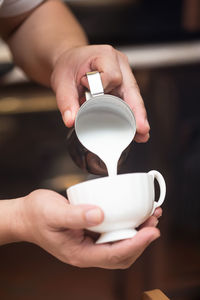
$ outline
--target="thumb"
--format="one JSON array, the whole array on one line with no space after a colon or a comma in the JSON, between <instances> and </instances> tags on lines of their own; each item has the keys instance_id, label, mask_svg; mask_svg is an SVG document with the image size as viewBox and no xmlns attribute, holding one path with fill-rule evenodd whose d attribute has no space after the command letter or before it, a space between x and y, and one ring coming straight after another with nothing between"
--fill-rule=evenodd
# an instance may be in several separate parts
<instances>
[{"instance_id":1,"label":"thumb","mask_svg":"<svg viewBox=\"0 0 200 300\"><path fill-rule=\"evenodd\" d=\"M98 207L90 205L72 205L68 204L60 211L59 216L59 227L69 228L74 229L81 229L86 228L100 224L103 221L104 217L103 211Z\"/></svg>"}]
</instances>

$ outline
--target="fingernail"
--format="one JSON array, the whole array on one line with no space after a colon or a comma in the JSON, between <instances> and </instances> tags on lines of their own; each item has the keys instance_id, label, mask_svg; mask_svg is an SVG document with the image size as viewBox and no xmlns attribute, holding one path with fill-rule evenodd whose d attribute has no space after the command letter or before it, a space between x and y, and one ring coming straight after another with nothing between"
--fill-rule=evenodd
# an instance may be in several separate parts
<instances>
[{"instance_id":1,"label":"fingernail","mask_svg":"<svg viewBox=\"0 0 200 300\"><path fill-rule=\"evenodd\" d=\"M99 224L102 220L102 211L100 209L96 208L88 210L85 214L85 217L87 221L89 224L90 225L95 225Z\"/></svg>"},{"instance_id":2,"label":"fingernail","mask_svg":"<svg viewBox=\"0 0 200 300\"><path fill-rule=\"evenodd\" d=\"M159 208L157 208L154 213L154 215L157 217L155 218L160 218L162 215L162 210Z\"/></svg>"},{"instance_id":3,"label":"fingernail","mask_svg":"<svg viewBox=\"0 0 200 300\"><path fill-rule=\"evenodd\" d=\"M72 116L72 114L70 110L66 110L63 115L63 119L65 124L68 126L68 124L72 123L71 122Z\"/></svg>"}]
</instances>

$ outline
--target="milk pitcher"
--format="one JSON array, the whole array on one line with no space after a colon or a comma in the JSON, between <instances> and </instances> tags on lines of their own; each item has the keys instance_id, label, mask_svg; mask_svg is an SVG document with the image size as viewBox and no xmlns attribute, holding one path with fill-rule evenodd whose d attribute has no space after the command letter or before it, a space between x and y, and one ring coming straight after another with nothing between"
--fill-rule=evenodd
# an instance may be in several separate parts
<instances>
[{"instance_id":1,"label":"milk pitcher","mask_svg":"<svg viewBox=\"0 0 200 300\"><path fill-rule=\"evenodd\" d=\"M76 116L74 128L70 130L67 137L68 151L71 157L78 167L92 174L101 175L107 175L107 168L103 161L99 158L95 143L88 143L88 139L86 133L95 135L99 133L98 129L102 129L107 130L111 140L113 131L121 121L125 130L120 134L121 128L119 127L119 139L126 136L123 151L118 162L118 172L127 159L131 143L133 141L136 131L136 124L134 115L127 103L118 97L108 94L104 94L104 92L101 80L100 73L95 71L96 72L90 72L86 74L88 80L90 91L86 92L86 101L81 106Z\"/></svg>"}]
</instances>

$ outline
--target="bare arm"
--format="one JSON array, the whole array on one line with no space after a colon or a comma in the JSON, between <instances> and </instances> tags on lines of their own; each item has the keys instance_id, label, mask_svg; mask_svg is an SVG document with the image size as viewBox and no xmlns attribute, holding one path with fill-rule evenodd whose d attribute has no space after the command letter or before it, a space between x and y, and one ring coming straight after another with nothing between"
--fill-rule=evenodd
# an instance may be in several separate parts
<instances>
[{"instance_id":1,"label":"bare arm","mask_svg":"<svg viewBox=\"0 0 200 300\"><path fill-rule=\"evenodd\" d=\"M23 226L22 225L20 215L20 206L21 198L17 198L19 199L5 200L0 200L0 245L6 244L9 243L16 242L19 240L20 232L21 231Z\"/></svg>"},{"instance_id":2,"label":"bare arm","mask_svg":"<svg viewBox=\"0 0 200 300\"><path fill-rule=\"evenodd\" d=\"M133 111L136 119L137 132L135 138L136 142L146 142L149 138L149 125L143 100L126 56L109 45L87 45L87 39L81 27L71 12L63 3L58 0L48 0L29 12L18 17L1 19L0 27L2 34L10 47L15 61L25 72L32 79L42 84L52 87L55 92L58 106L63 118L65 125L69 127L73 126L80 102L84 101L84 91L88 86L85 74L91 71L100 71L105 93L115 94L127 102Z\"/></svg>"},{"instance_id":3,"label":"bare arm","mask_svg":"<svg viewBox=\"0 0 200 300\"><path fill-rule=\"evenodd\" d=\"M41 83L50 86L50 77L55 63L58 57L65 51L70 48L85 45L87 44L87 39L81 27L69 9L63 3L58 0L50 0L44 2L33 10L19 16L7 18L1 18L0 22L1 34L10 47L15 61L25 72L29 77Z\"/></svg>"}]
</instances>

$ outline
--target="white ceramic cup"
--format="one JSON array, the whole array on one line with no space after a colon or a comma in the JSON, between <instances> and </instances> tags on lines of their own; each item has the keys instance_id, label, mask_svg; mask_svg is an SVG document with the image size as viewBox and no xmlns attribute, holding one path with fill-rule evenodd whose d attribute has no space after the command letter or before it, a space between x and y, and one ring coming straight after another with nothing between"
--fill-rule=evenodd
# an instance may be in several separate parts
<instances>
[{"instance_id":1,"label":"white ceramic cup","mask_svg":"<svg viewBox=\"0 0 200 300\"><path fill-rule=\"evenodd\" d=\"M136 173L124 174L111 177L106 177L95 179L80 183L70 187L67 191L67 195L70 203L74 205L85 204L90 204L98 206L104 211L104 221L99 225L88 228L90 230L101 234L96 243L100 244L101 243L111 242L133 237L137 232L136 228L152 215L155 209L161 205L165 199L166 189L165 181L162 175L157 171L154 170L147 173ZM160 195L158 201L155 201L155 191L154 178L158 181L160 189Z\"/></svg>"}]
</instances>

